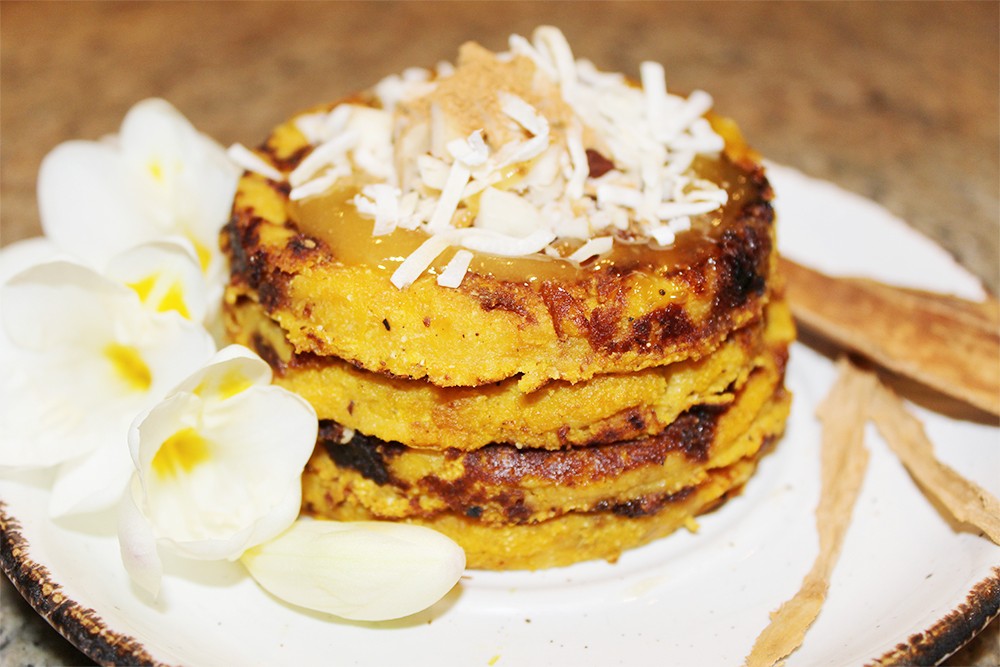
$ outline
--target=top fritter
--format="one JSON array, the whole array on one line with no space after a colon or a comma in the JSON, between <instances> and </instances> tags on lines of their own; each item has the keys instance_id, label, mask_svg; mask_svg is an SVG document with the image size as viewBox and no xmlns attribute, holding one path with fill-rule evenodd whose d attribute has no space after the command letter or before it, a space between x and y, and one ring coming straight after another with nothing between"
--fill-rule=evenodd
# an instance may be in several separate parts
<instances>
[{"instance_id":1,"label":"top fritter","mask_svg":"<svg viewBox=\"0 0 1000 667\"><path fill-rule=\"evenodd\" d=\"M684 98L667 93L661 66L643 63L640 87L574 58L558 30L540 27L532 42L512 36L509 53L494 54L473 43L462 47L457 66L440 65L435 73L414 69L386 79L364 94L298 116L276 129L257 154L249 154L223 244L233 264L227 304L257 300L284 331L299 361L334 355L370 371L426 380L438 386L477 386L520 375L522 389L531 391L553 378L576 382L603 373L635 371L709 353L733 330L759 318L768 299L775 258L770 190L761 168L730 122L707 115L712 99L700 90Z\"/></svg>"}]
</instances>

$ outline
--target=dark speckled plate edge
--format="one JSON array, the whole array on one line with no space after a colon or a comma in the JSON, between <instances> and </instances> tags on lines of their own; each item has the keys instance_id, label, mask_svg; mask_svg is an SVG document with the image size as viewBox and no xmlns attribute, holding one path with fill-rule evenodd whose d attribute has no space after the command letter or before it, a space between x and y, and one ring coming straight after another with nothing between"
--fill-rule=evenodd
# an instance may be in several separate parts
<instances>
[{"instance_id":1,"label":"dark speckled plate edge","mask_svg":"<svg viewBox=\"0 0 1000 667\"><path fill-rule=\"evenodd\" d=\"M939 664L959 650L1000 614L1000 567L994 567L990 576L977 583L968 594L965 602L947 614L927 630L912 635L905 643L901 643L868 665L888 666L893 665L932 665Z\"/></svg>"},{"instance_id":2,"label":"dark speckled plate edge","mask_svg":"<svg viewBox=\"0 0 1000 667\"><path fill-rule=\"evenodd\" d=\"M8 513L6 505L0 499L0 568L35 611L77 648L96 662L103 665L136 665L166 667L164 663L154 660L141 643L133 637L110 630L96 612L66 597L46 567L33 561L30 556L28 542L21 533L21 524ZM1000 567L994 567L990 576L977 583L968 594L965 602L947 614L926 631L919 632L869 664L879 666L925 664L938 664L953 654L972 639L1000 614Z\"/></svg>"},{"instance_id":3,"label":"dark speckled plate edge","mask_svg":"<svg viewBox=\"0 0 1000 667\"><path fill-rule=\"evenodd\" d=\"M28 541L23 537L21 524L8 513L6 504L0 501L0 568L34 610L78 649L100 665L134 665L166 667L152 658L143 645L134 638L111 630L94 610L85 607L64 595L62 588L46 567L31 560Z\"/></svg>"}]
</instances>

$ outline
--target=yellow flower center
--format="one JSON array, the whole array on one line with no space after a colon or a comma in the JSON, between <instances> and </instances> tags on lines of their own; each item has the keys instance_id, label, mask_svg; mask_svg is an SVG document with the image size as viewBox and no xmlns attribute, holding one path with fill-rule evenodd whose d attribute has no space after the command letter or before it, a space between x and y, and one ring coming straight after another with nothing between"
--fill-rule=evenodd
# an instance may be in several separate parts
<instances>
[{"instance_id":1,"label":"yellow flower center","mask_svg":"<svg viewBox=\"0 0 1000 667\"><path fill-rule=\"evenodd\" d=\"M210 459L210 443L193 428L190 427L177 432L165 441L154 456L151 464L153 471L161 477L166 477L176 475L182 472L189 473L198 465Z\"/></svg>"},{"instance_id":2,"label":"yellow flower center","mask_svg":"<svg viewBox=\"0 0 1000 667\"><path fill-rule=\"evenodd\" d=\"M152 373L135 347L110 342L104 349L104 353L110 362L117 376L124 381L129 388L136 391L148 391L152 382Z\"/></svg>"},{"instance_id":3,"label":"yellow flower center","mask_svg":"<svg viewBox=\"0 0 1000 667\"><path fill-rule=\"evenodd\" d=\"M204 396L209 391L215 391L219 400L226 400L240 393L248 388L252 385L252 381L246 376L237 370L228 370L217 384L208 383L210 384L201 383L195 388L194 393L200 396Z\"/></svg>"},{"instance_id":4,"label":"yellow flower center","mask_svg":"<svg viewBox=\"0 0 1000 667\"><path fill-rule=\"evenodd\" d=\"M177 281L172 281L167 288L156 293L157 303L153 304L158 312L176 311L186 319L192 319L184 301L182 285ZM158 276L154 274L128 285L136 292L143 303L148 303L154 295L154 290L158 281Z\"/></svg>"},{"instance_id":5,"label":"yellow flower center","mask_svg":"<svg viewBox=\"0 0 1000 667\"><path fill-rule=\"evenodd\" d=\"M164 172L162 164L157 159L148 164L148 169L153 179L162 184L164 177Z\"/></svg>"},{"instance_id":6,"label":"yellow flower center","mask_svg":"<svg viewBox=\"0 0 1000 667\"><path fill-rule=\"evenodd\" d=\"M244 375L236 371L230 371L224 377L219 386L219 390L220 398L224 400L232 397L242 392L251 386L251 381Z\"/></svg>"},{"instance_id":7,"label":"yellow flower center","mask_svg":"<svg viewBox=\"0 0 1000 667\"><path fill-rule=\"evenodd\" d=\"M207 271L212 258L211 251L203 244L192 238L192 242L194 246L199 262L203 272Z\"/></svg>"}]
</instances>

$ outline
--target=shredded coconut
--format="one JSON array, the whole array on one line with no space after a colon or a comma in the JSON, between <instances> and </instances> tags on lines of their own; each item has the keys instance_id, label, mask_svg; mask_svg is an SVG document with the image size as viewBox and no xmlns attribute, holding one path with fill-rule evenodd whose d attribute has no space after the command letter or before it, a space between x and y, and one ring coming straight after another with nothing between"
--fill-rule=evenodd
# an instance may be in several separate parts
<instances>
[{"instance_id":1,"label":"shredded coconut","mask_svg":"<svg viewBox=\"0 0 1000 667\"><path fill-rule=\"evenodd\" d=\"M587 240L583 245L567 257L568 260L576 262L583 262L591 258L605 253L610 251L613 245L613 238L609 236L605 236Z\"/></svg>"},{"instance_id":2,"label":"shredded coconut","mask_svg":"<svg viewBox=\"0 0 1000 667\"><path fill-rule=\"evenodd\" d=\"M555 28L539 27L530 40L514 34L507 53L493 54L473 43L462 46L457 66L441 63L434 72L414 68L386 78L373 88L381 108L343 104L328 113L300 115L295 125L315 148L288 177L292 200L320 194L341 178L360 171L377 183L365 186L352 201L360 215L375 219L373 234L387 234L398 228L424 230L429 238L401 263L390 280L402 290L424 273L447 247L462 247L437 279L440 285L459 286L471 260L470 251L515 257L538 253L579 263L610 252L618 237L668 246L692 227L692 218L716 211L727 203L727 191L691 173L697 155L716 156L725 146L704 116L714 102L709 94L698 89L686 98L669 93L663 66L648 62L640 65L640 88L630 84L622 74L602 72L587 60L575 60L565 37ZM560 239L582 240L576 251L564 258L554 243ZM266 165L251 169L267 176Z\"/></svg>"},{"instance_id":3,"label":"shredded coconut","mask_svg":"<svg viewBox=\"0 0 1000 667\"><path fill-rule=\"evenodd\" d=\"M231 160L238 166L246 170L260 175L274 181L284 181L284 175L277 169L251 150L239 143L235 143L227 149L227 153Z\"/></svg>"},{"instance_id":4,"label":"shredded coconut","mask_svg":"<svg viewBox=\"0 0 1000 667\"><path fill-rule=\"evenodd\" d=\"M449 262L444 270L437 278L437 283L443 287L456 288L461 284L473 258L473 254L467 250L458 250L454 256Z\"/></svg>"}]
</instances>

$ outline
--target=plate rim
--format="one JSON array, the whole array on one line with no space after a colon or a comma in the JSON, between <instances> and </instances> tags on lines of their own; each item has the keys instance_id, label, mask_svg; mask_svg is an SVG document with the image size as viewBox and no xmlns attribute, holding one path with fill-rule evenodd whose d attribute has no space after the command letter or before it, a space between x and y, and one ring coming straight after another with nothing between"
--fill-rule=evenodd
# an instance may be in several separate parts
<instances>
[{"instance_id":1,"label":"plate rim","mask_svg":"<svg viewBox=\"0 0 1000 667\"><path fill-rule=\"evenodd\" d=\"M22 534L22 525L18 519L9 513L7 503L0 499L0 567L16 589L32 608L38 614L75 647L99 664L123 664L166 667L166 663L155 660L142 643L134 637L111 629L96 611L64 595L62 587L46 566L31 559L29 540Z\"/></svg>"},{"instance_id":2,"label":"plate rim","mask_svg":"<svg viewBox=\"0 0 1000 667\"><path fill-rule=\"evenodd\" d=\"M914 634L880 657L871 661L869 665L886 665L939 664L959 650L987 627L992 620L1000 616L1000 566L992 566L992 574L975 584L966 596L966 600L947 613L926 630Z\"/></svg>"},{"instance_id":3,"label":"plate rim","mask_svg":"<svg viewBox=\"0 0 1000 667\"><path fill-rule=\"evenodd\" d=\"M101 664L121 664L166 667L170 664L157 661L137 638L110 628L96 611L64 595L62 587L45 565L31 559L29 542L23 534L21 522L8 512L7 504L0 498L0 568L29 605L60 634L85 655ZM882 667L913 664L938 664L959 650L1000 615L1000 566L993 566L991 575L974 584L963 602L948 612L926 630L917 632L882 655L865 663Z\"/></svg>"}]
</instances>

